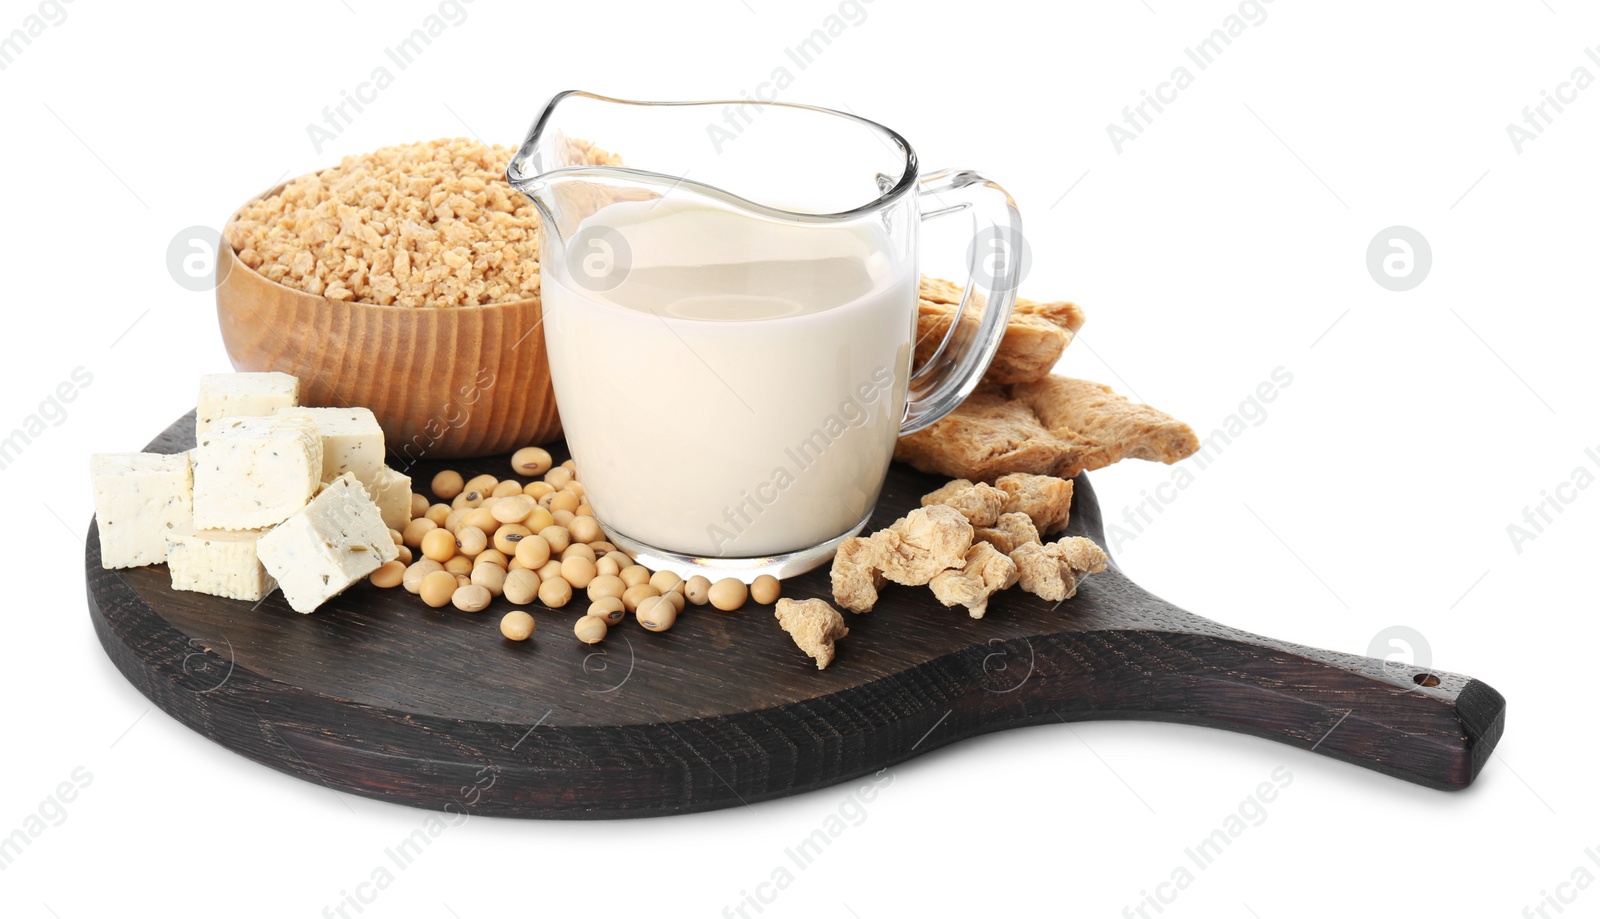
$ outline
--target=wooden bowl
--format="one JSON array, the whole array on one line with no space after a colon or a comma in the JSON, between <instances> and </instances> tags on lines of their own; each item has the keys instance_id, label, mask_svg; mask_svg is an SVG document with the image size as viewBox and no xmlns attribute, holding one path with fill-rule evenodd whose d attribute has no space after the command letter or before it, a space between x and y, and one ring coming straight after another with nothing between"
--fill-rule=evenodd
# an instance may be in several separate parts
<instances>
[{"instance_id":1,"label":"wooden bowl","mask_svg":"<svg viewBox=\"0 0 1600 919\"><path fill-rule=\"evenodd\" d=\"M331 300L271 281L240 261L230 245L222 245L218 260L217 311L222 337L234 368L240 371L281 371L299 377L302 404L314 406L361 406L371 409L384 429L391 466L403 471L418 459L492 455L555 439L561 430L540 323L541 305L538 297L480 307L415 308Z\"/></svg>"}]
</instances>

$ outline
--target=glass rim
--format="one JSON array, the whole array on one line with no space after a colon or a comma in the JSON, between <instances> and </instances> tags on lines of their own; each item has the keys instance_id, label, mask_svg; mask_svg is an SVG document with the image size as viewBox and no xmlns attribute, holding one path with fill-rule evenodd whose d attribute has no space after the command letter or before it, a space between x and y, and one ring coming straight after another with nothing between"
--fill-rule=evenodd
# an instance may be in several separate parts
<instances>
[{"instance_id":1,"label":"glass rim","mask_svg":"<svg viewBox=\"0 0 1600 919\"><path fill-rule=\"evenodd\" d=\"M531 190L546 177L562 177L584 175L628 175L668 184L673 187L688 186L699 193L754 212L789 220L808 221L836 221L852 219L880 210L904 196L918 181L918 157L909 142L898 132L882 124L851 113L809 104L751 99L730 99L687 101L647 101L623 99L580 90L568 90L555 94L544 106L525 139L507 165L505 177L514 188L532 197ZM852 121L878 132L896 146L902 155L902 173L894 185L866 203L839 212L821 213L787 210L751 200L720 187L688 178L625 166L584 165L563 167L531 176L519 170L519 162L526 162L541 140L553 114L562 102L574 96L612 104L645 107L674 107L752 105L816 112ZM590 142L600 143L596 138L584 138Z\"/></svg>"}]
</instances>

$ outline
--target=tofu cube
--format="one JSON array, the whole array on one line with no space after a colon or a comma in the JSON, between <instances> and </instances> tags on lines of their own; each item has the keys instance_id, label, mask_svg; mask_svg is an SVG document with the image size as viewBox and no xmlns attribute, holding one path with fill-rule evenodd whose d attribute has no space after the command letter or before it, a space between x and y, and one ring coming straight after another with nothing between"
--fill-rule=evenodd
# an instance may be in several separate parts
<instances>
[{"instance_id":1,"label":"tofu cube","mask_svg":"<svg viewBox=\"0 0 1600 919\"><path fill-rule=\"evenodd\" d=\"M166 560L166 534L172 528L190 524L192 520L192 480L189 454L124 453L120 454L96 454L91 457L91 474L103 567L107 569L129 568L161 563Z\"/></svg>"},{"instance_id":2,"label":"tofu cube","mask_svg":"<svg viewBox=\"0 0 1600 919\"><path fill-rule=\"evenodd\" d=\"M270 415L280 408L296 406L298 398L299 380L294 375L276 372L247 372L202 376L196 411L196 439L206 433L222 418Z\"/></svg>"},{"instance_id":3,"label":"tofu cube","mask_svg":"<svg viewBox=\"0 0 1600 919\"><path fill-rule=\"evenodd\" d=\"M412 518L411 478L386 466L380 467L372 482L366 483L369 495L378 507L386 526L393 529L403 531Z\"/></svg>"},{"instance_id":4,"label":"tofu cube","mask_svg":"<svg viewBox=\"0 0 1600 919\"><path fill-rule=\"evenodd\" d=\"M257 553L267 572L275 578L291 608L301 613L310 613L399 554L377 508L355 476L347 473L327 485L314 499L260 539Z\"/></svg>"},{"instance_id":5,"label":"tofu cube","mask_svg":"<svg viewBox=\"0 0 1600 919\"><path fill-rule=\"evenodd\" d=\"M366 408L298 407L278 410L278 414L309 417L314 422L321 437L323 454L322 483L331 482L347 472L354 474L363 485L372 485L385 462L385 446L383 432L373 412Z\"/></svg>"},{"instance_id":6,"label":"tofu cube","mask_svg":"<svg viewBox=\"0 0 1600 919\"><path fill-rule=\"evenodd\" d=\"M215 596L254 602L264 598L277 586L257 557L257 544L265 530L201 530L185 525L169 529L166 539L167 560L173 589L203 593Z\"/></svg>"},{"instance_id":7,"label":"tofu cube","mask_svg":"<svg viewBox=\"0 0 1600 919\"><path fill-rule=\"evenodd\" d=\"M258 529L276 525L307 504L322 481L322 443L315 424L308 418L292 416L221 418L212 430L201 436L192 456L194 468L194 526L199 529Z\"/></svg>"}]
</instances>

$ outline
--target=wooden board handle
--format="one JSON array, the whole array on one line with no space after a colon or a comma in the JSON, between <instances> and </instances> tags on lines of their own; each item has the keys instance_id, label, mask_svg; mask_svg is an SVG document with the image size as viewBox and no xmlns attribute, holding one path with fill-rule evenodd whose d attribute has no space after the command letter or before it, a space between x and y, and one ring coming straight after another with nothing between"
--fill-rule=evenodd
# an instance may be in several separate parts
<instances>
[{"instance_id":1,"label":"wooden board handle","mask_svg":"<svg viewBox=\"0 0 1600 919\"><path fill-rule=\"evenodd\" d=\"M1488 684L1465 676L1291 644L1229 628L1187 612L1144 591L1114 568L1091 578L1082 590L1105 600L1096 607L1117 609L1119 624L1083 621L1082 628L1018 642L1006 650L1007 670L1031 660L1032 677L1017 686L1064 720L1150 719L1216 727L1269 738L1435 788L1462 789L1474 780L1503 732L1505 700ZM1006 680L986 672L984 686L998 692Z\"/></svg>"}]
</instances>

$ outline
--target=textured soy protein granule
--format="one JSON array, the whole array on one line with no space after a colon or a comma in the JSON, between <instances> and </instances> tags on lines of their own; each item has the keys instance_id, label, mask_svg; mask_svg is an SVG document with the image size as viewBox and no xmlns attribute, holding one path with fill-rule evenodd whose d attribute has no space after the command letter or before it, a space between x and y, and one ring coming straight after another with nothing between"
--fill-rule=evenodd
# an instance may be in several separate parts
<instances>
[{"instance_id":1,"label":"textured soy protein granule","mask_svg":"<svg viewBox=\"0 0 1600 919\"><path fill-rule=\"evenodd\" d=\"M347 157L334 167L291 180L280 191L248 203L229 223L223 233L242 262L268 279L327 299L413 307L479 306L527 298L539 293L539 223L534 204L503 180L513 149L459 138L399 145ZM595 164L617 165L618 159L581 141L569 140L576 158Z\"/></svg>"}]
</instances>

